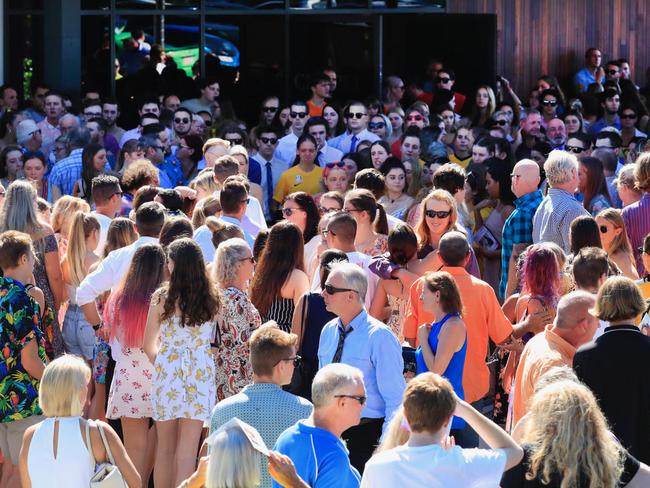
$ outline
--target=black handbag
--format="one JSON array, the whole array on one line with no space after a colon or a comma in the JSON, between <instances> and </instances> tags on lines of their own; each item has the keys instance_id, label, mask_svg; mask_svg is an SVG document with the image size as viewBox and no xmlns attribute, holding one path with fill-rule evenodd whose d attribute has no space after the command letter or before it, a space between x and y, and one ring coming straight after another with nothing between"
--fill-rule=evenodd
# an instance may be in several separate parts
<instances>
[{"instance_id":1,"label":"black handbag","mask_svg":"<svg viewBox=\"0 0 650 488\"><path fill-rule=\"evenodd\" d=\"M303 360L300 363L298 367L294 368L294 372L290 384L284 389L293 394L300 396L309 400L311 399L311 385L316 372L311 370L314 369ZM301 356L302 354L304 339L304 334L308 296L308 294L303 295L300 327L301 335L300 333L301 341L298 355Z\"/></svg>"}]
</instances>

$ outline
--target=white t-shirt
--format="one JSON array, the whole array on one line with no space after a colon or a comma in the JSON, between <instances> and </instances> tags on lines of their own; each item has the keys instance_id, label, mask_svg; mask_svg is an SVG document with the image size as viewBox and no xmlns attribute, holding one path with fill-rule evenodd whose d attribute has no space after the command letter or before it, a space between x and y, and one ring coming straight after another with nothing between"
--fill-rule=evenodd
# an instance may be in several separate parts
<instances>
[{"instance_id":1,"label":"white t-shirt","mask_svg":"<svg viewBox=\"0 0 650 488\"><path fill-rule=\"evenodd\" d=\"M95 212L91 212L98 220L100 224L100 227L98 243L96 250L94 252L98 257L102 257L106 243L107 237L108 229L112 221L112 219L102 214Z\"/></svg>"},{"instance_id":2,"label":"white t-shirt","mask_svg":"<svg viewBox=\"0 0 650 488\"><path fill-rule=\"evenodd\" d=\"M402 446L374 455L366 464L360 488L426 487L431 488L494 488L498 487L505 468L506 454L502 449L487 450L483 449L463 449L457 446L447 450L436 444L416 447Z\"/></svg>"}]
</instances>

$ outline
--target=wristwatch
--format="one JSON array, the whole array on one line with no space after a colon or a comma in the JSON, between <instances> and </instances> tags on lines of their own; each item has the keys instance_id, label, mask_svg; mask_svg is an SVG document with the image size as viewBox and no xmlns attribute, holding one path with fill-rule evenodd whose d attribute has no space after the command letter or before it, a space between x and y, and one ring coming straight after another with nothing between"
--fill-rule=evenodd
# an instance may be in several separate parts
<instances>
[{"instance_id":1,"label":"wristwatch","mask_svg":"<svg viewBox=\"0 0 650 488\"><path fill-rule=\"evenodd\" d=\"M94 331L98 331L103 325L103 323L101 321L97 324L92 326L92 327Z\"/></svg>"}]
</instances>

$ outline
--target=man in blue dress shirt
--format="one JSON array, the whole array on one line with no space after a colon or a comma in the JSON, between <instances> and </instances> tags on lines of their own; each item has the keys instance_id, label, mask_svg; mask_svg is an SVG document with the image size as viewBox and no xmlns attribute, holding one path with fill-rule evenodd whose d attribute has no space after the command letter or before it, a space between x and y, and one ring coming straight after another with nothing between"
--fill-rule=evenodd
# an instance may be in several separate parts
<instances>
[{"instance_id":1,"label":"man in blue dress shirt","mask_svg":"<svg viewBox=\"0 0 650 488\"><path fill-rule=\"evenodd\" d=\"M379 137L367 129L368 120L367 109L363 103L354 101L350 103L344 113L347 123L347 131L340 135L328 141L329 146L339 150L344 154L356 152L358 143L365 140L372 142L379 140Z\"/></svg>"},{"instance_id":2,"label":"man in blue dress shirt","mask_svg":"<svg viewBox=\"0 0 650 488\"><path fill-rule=\"evenodd\" d=\"M351 463L362 472L365 464L375 449L383 430L401 404L405 383L403 375L403 363L401 346L389 327L368 315L363 306L367 289L367 276L360 267L351 263L340 263L333 266L322 293L328 311L335 313L339 317L326 324L321 333L318 354L320 368L332 363L344 363L358 368L362 371L367 394L367 400L363 409L360 424L347 430L342 436L347 442Z\"/></svg>"}]
</instances>

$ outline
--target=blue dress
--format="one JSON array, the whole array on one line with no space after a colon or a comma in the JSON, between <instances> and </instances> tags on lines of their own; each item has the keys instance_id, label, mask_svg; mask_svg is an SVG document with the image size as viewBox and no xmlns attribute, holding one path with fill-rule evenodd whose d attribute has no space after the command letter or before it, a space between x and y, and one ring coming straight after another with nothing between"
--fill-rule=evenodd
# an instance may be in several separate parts
<instances>
[{"instance_id":1,"label":"blue dress","mask_svg":"<svg viewBox=\"0 0 650 488\"><path fill-rule=\"evenodd\" d=\"M462 348L453 354L446 369L443 373L442 376L449 380L456 394L460 399L464 399L464 392L462 384L462 379L467 346L467 335L466 336ZM431 329L428 340L429 345L434 354L437 352L438 340L439 335L448 319L452 317L460 317L457 313L445 315L440 321L431 324ZM429 371L426 365L423 355L421 346L418 346L416 353L416 373L419 374ZM451 429L462 429L466 423L459 417L454 417L452 423Z\"/></svg>"}]
</instances>

